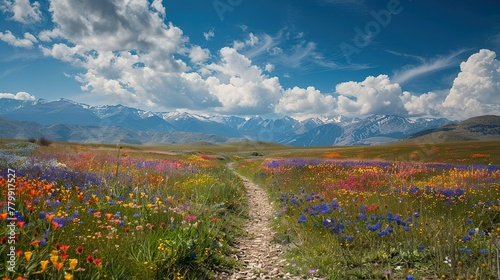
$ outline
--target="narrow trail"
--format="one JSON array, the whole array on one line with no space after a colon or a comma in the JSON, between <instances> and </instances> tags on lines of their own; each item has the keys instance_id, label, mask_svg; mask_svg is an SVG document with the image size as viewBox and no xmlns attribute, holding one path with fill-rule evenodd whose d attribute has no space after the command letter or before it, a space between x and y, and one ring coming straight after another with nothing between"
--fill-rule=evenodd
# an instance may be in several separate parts
<instances>
[{"instance_id":1,"label":"narrow trail","mask_svg":"<svg viewBox=\"0 0 500 280\"><path fill-rule=\"evenodd\" d=\"M246 234L237 240L235 246L237 252L234 256L236 259L243 263L243 267L239 270L228 273L222 273L216 278L223 279L304 279L300 277L294 276L283 272L285 261L279 258L282 253L282 246L273 241L274 233L270 223L274 212L265 191L245 177L236 172L234 168L234 162L227 165L235 174L241 178L246 188L246 192L248 197L249 215L249 221L244 227Z\"/></svg>"}]
</instances>

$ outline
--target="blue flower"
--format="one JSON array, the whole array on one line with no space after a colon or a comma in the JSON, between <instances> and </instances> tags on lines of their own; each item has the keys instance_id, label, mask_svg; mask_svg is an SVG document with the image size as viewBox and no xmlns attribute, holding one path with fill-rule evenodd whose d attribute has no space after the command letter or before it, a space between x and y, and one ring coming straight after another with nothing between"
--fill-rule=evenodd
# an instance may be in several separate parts
<instances>
[{"instance_id":1,"label":"blue flower","mask_svg":"<svg viewBox=\"0 0 500 280\"><path fill-rule=\"evenodd\" d=\"M481 248L480 253L485 255L488 254L488 250L486 249L482 249Z\"/></svg>"},{"instance_id":2,"label":"blue flower","mask_svg":"<svg viewBox=\"0 0 500 280\"><path fill-rule=\"evenodd\" d=\"M298 219L298 223L305 223L306 221L306 217L307 216L303 215Z\"/></svg>"},{"instance_id":3,"label":"blue flower","mask_svg":"<svg viewBox=\"0 0 500 280\"><path fill-rule=\"evenodd\" d=\"M467 235L463 237L463 241L466 242L466 241L470 241L471 239L469 235Z\"/></svg>"},{"instance_id":4,"label":"blue flower","mask_svg":"<svg viewBox=\"0 0 500 280\"><path fill-rule=\"evenodd\" d=\"M414 277L411 275L407 275L405 279L406 280L414 280Z\"/></svg>"},{"instance_id":5,"label":"blue flower","mask_svg":"<svg viewBox=\"0 0 500 280\"><path fill-rule=\"evenodd\" d=\"M378 236L381 237L386 235L389 233L385 230L383 231L378 232Z\"/></svg>"},{"instance_id":6,"label":"blue flower","mask_svg":"<svg viewBox=\"0 0 500 280\"><path fill-rule=\"evenodd\" d=\"M382 225L380 222L378 222L374 225L370 225L369 224L368 229L372 231L376 231L380 229Z\"/></svg>"}]
</instances>

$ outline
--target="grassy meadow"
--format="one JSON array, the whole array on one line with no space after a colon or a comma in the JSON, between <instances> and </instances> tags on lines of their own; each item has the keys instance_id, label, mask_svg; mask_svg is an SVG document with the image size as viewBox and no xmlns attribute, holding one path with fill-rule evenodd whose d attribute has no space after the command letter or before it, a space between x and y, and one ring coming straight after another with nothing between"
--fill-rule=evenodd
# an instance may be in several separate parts
<instances>
[{"instance_id":1,"label":"grassy meadow","mask_svg":"<svg viewBox=\"0 0 500 280\"><path fill-rule=\"evenodd\" d=\"M219 145L206 144L151 146L54 143L46 148L27 142L0 139L0 182L2 193L0 216L0 271L6 279L213 279L216 271L233 269L241 265L230 257L231 245L242 233L241 228L248 213L244 188L240 179L226 168L227 163L235 161L239 172L247 176L267 191L276 210L273 225L277 233L276 241L286 246L286 269L294 275L332 279L497 279L500 275L500 163L499 142L482 142L418 145L401 143L372 147L331 147L297 148L254 142ZM7 208L8 199L15 203L10 214ZM15 223L15 235L11 235L11 223ZM8 261L13 259L14 268Z\"/></svg>"}]
</instances>

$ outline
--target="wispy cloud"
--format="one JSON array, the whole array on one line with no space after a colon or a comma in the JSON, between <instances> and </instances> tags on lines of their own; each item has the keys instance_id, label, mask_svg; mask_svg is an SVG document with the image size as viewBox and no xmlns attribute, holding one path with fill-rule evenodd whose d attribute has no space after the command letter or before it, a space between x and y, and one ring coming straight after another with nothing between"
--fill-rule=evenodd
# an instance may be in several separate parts
<instances>
[{"instance_id":1,"label":"wispy cloud","mask_svg":"<svg viewBox=\"0 0 500 280\"><path fill-rule=\"evenodd\" d=\"M459 56L468 50L460 50L443 57L440 57L429 60L427 60L418 56L408 55L399 53L398 55L402 55L414 58L422 62L418 65L414 65L405 67L401 70L396 71L391 80L397 83L402 84L414 79L434 72L452 67L458 65L460 62ZM392 52L393 54L397 54L396 52Z\"/></svg>"},{"instance_id":2,"label":"wispy cloud","mask_svg":"<svg viewBox=\"0 0 500 280\"><path fill-rule=\"evenodd\" d=\"M318 0L322 3L327 4L338 5L363 6L364 8L365 4L365 0Z\"/></svg>"}]
</instances>

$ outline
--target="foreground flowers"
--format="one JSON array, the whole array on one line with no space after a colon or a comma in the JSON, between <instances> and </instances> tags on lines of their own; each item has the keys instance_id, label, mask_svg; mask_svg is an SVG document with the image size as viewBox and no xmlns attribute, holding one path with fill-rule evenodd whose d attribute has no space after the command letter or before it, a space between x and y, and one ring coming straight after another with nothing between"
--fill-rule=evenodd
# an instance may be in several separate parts
<instances>
[{"instance_id":1,"label":"foreground flowers","mask_svg":"<svg viewBox=\"0 0 500 280\"><path fill-rule=\"evenodd\" d=\"M217 266L230 267L234 265L226 257L232 237L228 234L223 242L218 241L222 228L229 229L235 226L224 222L233 220L241 213L244 194L237 177L218 164L217 159L192 156L190 160L161 160L123 157L117 158L115 154L83 152L66 153L18 158L11 162L9 168L16 168L15 196L20 200L16 205L16 226L20 233L16 236L17 274L43 279L80 279L86 275L102 278L131 279L139 277L153 280L159 275L169 278L185 275L191 278L202 278ZM161 239L172 240L167 251L160 253L156 250ZM7 176L0 157L0 185L7 185ZM0 240L0 252L9 246L7 238ZM1 212L0 223L7 223L8 213ZM6 188L1 188L0 193L6 198ZM3 237L6 226L2 225L0 233ZM4 269L4 263L0 261L0 271ZM222 182L215 178L226 178ZM216 220L220 214L223 220Z\"/></svg>"}]
</instances>

